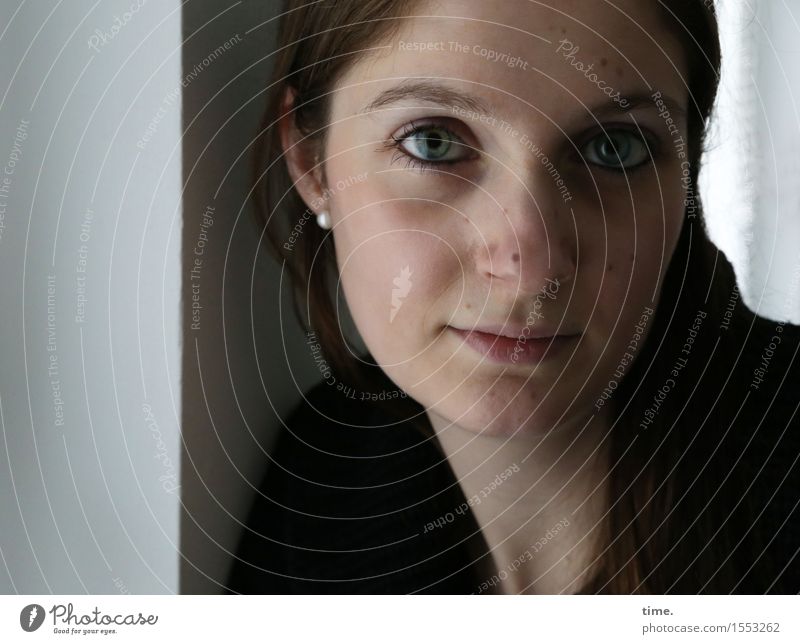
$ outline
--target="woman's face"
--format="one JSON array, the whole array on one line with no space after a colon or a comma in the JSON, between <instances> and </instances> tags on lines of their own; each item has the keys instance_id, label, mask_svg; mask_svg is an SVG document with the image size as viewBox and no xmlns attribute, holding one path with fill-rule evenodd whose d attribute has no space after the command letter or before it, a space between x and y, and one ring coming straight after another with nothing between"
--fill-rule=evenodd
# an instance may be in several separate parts
<instances>
[{"instance_id":1,"label":"woman's face","mask_svg":"<svg viewBox=\"0 0 800 644\"><path fill-rule=\"evenodd\" d=\"M392 41L353 66L336 86L324 160L340 284L356 324L370 352L392 380L433 414L470 430L495 435L547 431L555 424L576 423L598 410L597 400L643 344L662 280L681 230L686 194L682 178L687 166L685 60L679 43L662 22L658 2L571 0L485 2L445 0L419 4Z\"/></svg>"}]
</instances>

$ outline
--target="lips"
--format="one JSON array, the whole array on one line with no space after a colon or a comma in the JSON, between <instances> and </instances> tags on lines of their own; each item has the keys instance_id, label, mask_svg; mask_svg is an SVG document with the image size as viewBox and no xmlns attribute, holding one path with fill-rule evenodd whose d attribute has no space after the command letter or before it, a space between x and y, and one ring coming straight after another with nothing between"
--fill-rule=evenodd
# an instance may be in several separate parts
<instances>
[{"instance_id":1,"label":"lips","mask_svg":"<svg viewBox=\"0 0 800 644\"><path fill-rule=\"evenodd\" d=\"M535 326L518 323L508 322L504 324L483 324L467 327L461 330L457 327L452 327L458 330L473 331L485 334L517 339L521 337L524 339L532 338L533 339L554 337L560 335L569 335L564 333L559 334L555 328L549 329L544 326Z\"/></svg>"},{"instance_id":2,"label":"lips","mask_svg":"<svg viewBox=\"0 0 800 644\"><path fill-rule=\"evenodd\" d=\"M449 328L468 346L491 361L506 364L535 364L554 357L579 338L581 334L555 334L552 330L527 328L527 333L523 333L524 327L505 324L507 325L482 325L478 328L470 329Z\"/></svg>"}]
</instances>

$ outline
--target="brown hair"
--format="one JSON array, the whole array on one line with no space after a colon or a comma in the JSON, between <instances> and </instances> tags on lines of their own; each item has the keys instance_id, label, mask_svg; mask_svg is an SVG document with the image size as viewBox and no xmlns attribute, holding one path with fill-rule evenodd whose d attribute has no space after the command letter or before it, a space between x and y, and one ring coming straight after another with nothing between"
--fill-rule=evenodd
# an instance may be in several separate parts
<instances>
[{"instance_id":1,"label":"brown hair","mask_svg":"<svg viewBox=\"0 0 800 644\"><path fill-rule=\"evenodd\" d=\"M706 592L729 592L738 579L722 571L713 551L698 560L694 548L709 544L719 512L707 511L687 528L672 511L697 475L674 465L691 440L698 458L709 455L718 436L710 431L696 441L701 410L687 405L697 391L716 392L729 367L709 362L704 370L700 361L710 357L713 342L708 334L700 333L694 355L694 376L683 378L669 406L665 405L645 433L636 429L671 366L671 357L679 354L686 326L701 308L710 318L720 317L736 283L733 270L709 240L703 225L700 198L695 192L691 214L688 207L678 246L669 266L649 339L612 398L615 421L611 436L611 508L608 519L608 546L598 562L593 580L582 592L632 593L696 592L702 585ZM327 360L337 372L363 388L369 388L341 336L329 281L336 268L332 244L325 231L312 224L304 226L296 245L289 250L283 246L292 227L309 214L288 174L277 126L287 88L295 92L290 110L305 141L323 150L332 92L340 76L369 49L391 38L416 2L412 0L344 0L329 3L286 0L280 28L280 40L256 159L257 215L276 256L289 270L294 284L298 317L307 331L314 329ZM691 185L696 187L707 122L718 89L720 50L714 5L706 0L659 0L665 20L684 45L688 66L689 113L687 138ZM748 325L753 319L743 306L736 307L736 316ZM423 414L416 414L423 433L433 433ZM691 506L685 503L680 514L691 517ZM299 303L307 303L309 316L301 315ZM696 510L708 499L699 495Z\"/></svg>"},{"instance_id":2,"label":"brown hair","mask_svg":"<svg viewBox=\"0 0 800 644\"><path fill-rule=\"evenodd\" d=\"M283 155L277 119L284 115L283 103L286 90L294 90L294 100L288 110L293 116L296 127L320 159L325 143L332 92L341 76L373 47L392 37L415 0L372 0L335 2L287 0L279 27L280 39L256 152L254 197L259 224L265 227L270 249L289 271L295 291L295 308L297 316L307 333L313 329L328 363L345 379L363 389L369 388L341 337L335 303L331 296L331 277L336 271L332 237L315 225L304 225L296 245L289 250L284 245L292 228L310 215L306 205L293 186ZM308 303L308 316L301 312L301 303Z\"/></svg>"}]
</instances>

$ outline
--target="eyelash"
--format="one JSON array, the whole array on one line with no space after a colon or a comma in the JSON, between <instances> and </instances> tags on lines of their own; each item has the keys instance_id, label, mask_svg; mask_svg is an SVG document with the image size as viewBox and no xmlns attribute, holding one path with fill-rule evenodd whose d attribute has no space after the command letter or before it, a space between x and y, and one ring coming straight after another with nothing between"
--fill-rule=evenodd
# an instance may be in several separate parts
<instances>
[{"instance_id":1,"label":"eyelash","mask_svg":"<svg viewBox=\"0 0 800 644\"><path fill-rule=\"evenodd\" d=\"M470 159L462 159L447 161L430 161L418 158L405 151L402 145L405 140L415 134L436 128L444 131L454 139L461 139L453 130L439 123L427 123L421 124L413 122L406 125L402 133L398 136L392 135L390 140L383 149L394 149L397 153L389 160L393 164L400 159L406 168L413 167L424 173L435 171L443 166L457 164ZM610 125L591 134L578 149L582 150L594 140L606 134L622 131L635 136L647 149L648 157L640 163L629 168L620 168L587 162L589 164L617 175L631 174L643 168L658 158L659 145L657 141L651 136L647 134L641 136L638 132L626 127L621 127ZM583 158L583 154L579 153L577 158Z\"/></svg>"},{"instance_id":2,"label":"eyelash","mask_svg":"<svg viewBox=\"0 0 800 644\"><path fill-rule=\"evenodd\" d=\"M647 130L643 128L641 135L638 129L634 129L628 126L613 124L607 124L592 132L579 147L581 151L590 143L598 139L602 140L602 136L608 136L618 132L624 132L631 135L643 145L647 152L647 157L637 165L626 168L596 164L584 158L582 151L578 153L578 158L584 160L587 164L620 176L633 174L659 159L660 147L658 139Z\"/></svg>"},{"instance_id":3,"label":"eyelash","mask_svg":"<svg viewBox=\"0 0 800 644\"><path fill-rule=\"evenodd\" d=\"M415 157L404 150L402 145L405 140L415 134L436 128L442 130L454 139L461 140L461 138L450 128L442 124L430 122L421 124L413 122L406 125L402 133L398 136L392 135L390 140L385 146L386 149L396 149L396 153L389 162L394 163L399 160L403 161L406 168L413 167L424 173L435 171L443 166L455 165L470 159L462 159L446 161L429 161Z\"/></svg>"}]
</instances>

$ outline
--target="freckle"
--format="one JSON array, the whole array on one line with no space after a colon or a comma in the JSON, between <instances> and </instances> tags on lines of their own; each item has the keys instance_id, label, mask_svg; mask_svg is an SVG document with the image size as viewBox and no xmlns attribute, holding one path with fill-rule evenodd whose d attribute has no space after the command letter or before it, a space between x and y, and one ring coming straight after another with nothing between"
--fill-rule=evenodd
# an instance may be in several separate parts
<instances>
[{"instance_id":1,"label":"freckle","mask_svg":"<svg viewBox=\"0 0 800 644\"><path fill-rule=\"evenodd\" d=\"M609 263L607 267L607 272L612 272L614 267L613 264L614 263Z\"/></svg>"},{"instance_id":2,"label":"freckle","mask_svg":"<svg viewBox=\"0 0 800 644\"><path fill-rule=\"evenodd\" d=\"M564 27L562 27L561 30L562 35L566 34L566 28Z\"/></svg>"},{"instance_id":3,"label":"freckle","mask_svg":"<svg viewBox=\"0 0 800 644\"><path fill-rule=\"evenodd\" d=\"M601 67L605 67L606 66L608 62L606 58L604 57L602 57L600 63L601 61Z\"/></svg>"},{"instance_id":4,"label":"freckle","mask_svg":"<svg viewBox=\"0 0 800 644\"><path fill-rule=\"evenodd\" d=\"M466 310L470 310L471 309L471 305L469 303L465 303L465 308Z\"/></svg>"},{"instance_id":5,"label":"freckle","mask_svg":"<svg viewBox=\"0 0 800 644\"><path fill-rule=\"evenodd\" d=\"M514 253L512 256L512 261L517 262L519 261L520 257L518 253Z\"/></svg>"},{"instance_id":6,"label":"freckle","mask_svg":"<svg viewBox=\"0 0 800 644\"><path fill-rule=\"evenodd\" d=\"M616 71L617 76L622 77L623 77L624 73L622 68L617 66Z\"/></svg>"}]
</instances>

